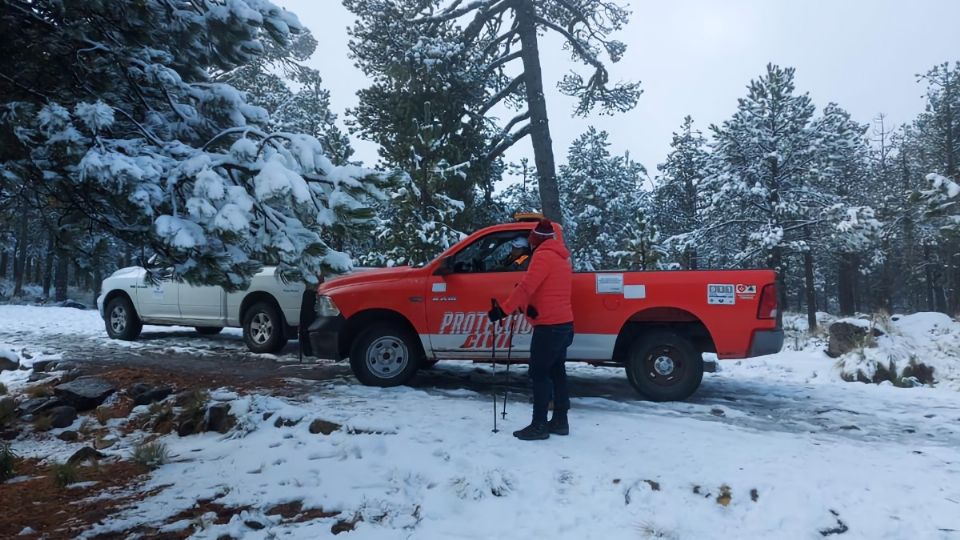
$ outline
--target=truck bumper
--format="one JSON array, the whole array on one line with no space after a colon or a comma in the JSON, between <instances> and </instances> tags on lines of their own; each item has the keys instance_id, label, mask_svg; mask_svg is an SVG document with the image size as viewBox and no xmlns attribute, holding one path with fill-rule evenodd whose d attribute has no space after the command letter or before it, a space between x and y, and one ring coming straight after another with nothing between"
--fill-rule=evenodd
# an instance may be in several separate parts
<instances>
[{"instance_id":1,"label":"truck bumper","mask_svg":"<svg viewBox=\"0 0 960 540\"><path fill-rule=\"evenodd\" d=\"M774 330L759 330L754 333L749 353L749 357L761 356L778 353L782 348L784 340L784 333L782 329L776 329Z\"/></svg>"},{"instance_id":2,"label":"truck bumper","mask_svg":"<svg viewBox=\"0 0 960 540\"><path fill-rule=\"evenodd\" d=\"M310 356L324 359L341 360L339 348L339 334L344 325L346 319L341 315L334 317L317 317L309 326L307 331L310 348Z\"/></svg>"}]
</instances>

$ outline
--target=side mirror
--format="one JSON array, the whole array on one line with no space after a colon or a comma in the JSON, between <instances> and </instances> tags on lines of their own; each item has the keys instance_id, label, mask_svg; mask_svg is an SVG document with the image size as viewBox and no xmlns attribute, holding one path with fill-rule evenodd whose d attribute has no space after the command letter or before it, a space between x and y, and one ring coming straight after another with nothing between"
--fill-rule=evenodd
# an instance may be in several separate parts
<instances>
[{"instance_id":1,"label":"side mirror","mask_svg":"<svg viewBox=\"0 0 960 540\"><path fill-rule=\"evenodd\" d=\"M434 273L434 275L442 276L452 274L454 273L454 269L453 258L448 256L448 257L443 258Z\"/></svg>"}]
</instances>

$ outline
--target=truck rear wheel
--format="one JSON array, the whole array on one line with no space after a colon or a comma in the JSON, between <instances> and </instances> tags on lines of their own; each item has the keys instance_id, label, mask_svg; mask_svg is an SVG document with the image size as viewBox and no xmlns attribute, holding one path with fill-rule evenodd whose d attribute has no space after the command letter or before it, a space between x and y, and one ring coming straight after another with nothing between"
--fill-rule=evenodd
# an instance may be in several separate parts
<instances>
[{"instance_id":1,"label":"truck rear wheel","mask_svg":"<svg viewBox=\"0 0 960 540\"><path fill-rule=\"evenodd\" d=\"M703 375L703 362L700 354L689 340L673 332L667 331L657 331L647 334L642 334L635 340L630 349L626 367L627 377L632 386L645 398L652 401L679 401L687 398L694 393L701 383Z\"/></svg>"},{"instance_id":2,"label":"truck rear wheel","mask_svg":"<svg viewBox=\"0 0 960 540\"><path fill-rule=\"evenodd\" d=\"M350 351L350 362L352 370L359 381L367 386L390 387L402 385L409 381L420 366L422 361L420 349L415 336L401 326L393 323L377 323L360 333L354 341Z\"/></svg>"}]
</instances>

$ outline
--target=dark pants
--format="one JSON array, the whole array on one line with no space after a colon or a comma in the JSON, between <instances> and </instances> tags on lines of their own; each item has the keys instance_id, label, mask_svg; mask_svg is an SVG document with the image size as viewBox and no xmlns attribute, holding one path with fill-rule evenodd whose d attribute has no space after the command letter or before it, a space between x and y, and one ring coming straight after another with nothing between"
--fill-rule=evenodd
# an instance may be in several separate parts
<instances>
[{"instance_id":1,"label":"dark pants","mask_svg":"<svg viewBox=\"0 0 960 540\"><path fill-rule=\"evenodd\" d=\"M574 331L572 322L563 324L535 326L532 337L529 374L532 380L534 400L533 415L533 423L547 423L547 407L552 393L555 411L567 411L570 405L565 366L567 350L573 339Z\"/></svg>"}]
</instances>

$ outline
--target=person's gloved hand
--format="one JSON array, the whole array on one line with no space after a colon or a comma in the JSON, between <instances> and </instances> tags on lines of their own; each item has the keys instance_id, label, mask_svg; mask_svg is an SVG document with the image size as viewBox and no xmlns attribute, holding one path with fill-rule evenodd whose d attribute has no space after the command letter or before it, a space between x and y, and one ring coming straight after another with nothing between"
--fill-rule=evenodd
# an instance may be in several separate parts
<instances>
[{"instance_id":1,"label":"person's gloved hand","mask_svg":"<svg viewBox=\"0 0 960 540\"><path fill-rule=\"evenodd\" d=\"M494 302L492 309L488 312L488 316L491 322L495 323L505 318L506 314L498 304Z\"/></svg>"},{"instance_id":2,"label":"person's gloved hand","mask_svg":"<svg viewBox=\"0 0 960 540\"><path fill-rule=\"evenodd\" d=\"M537 318L539 314L537 310L533 305L528 305L525 312L527 316L531 319L535 319Z\"/></svg>"}]
</instances>

